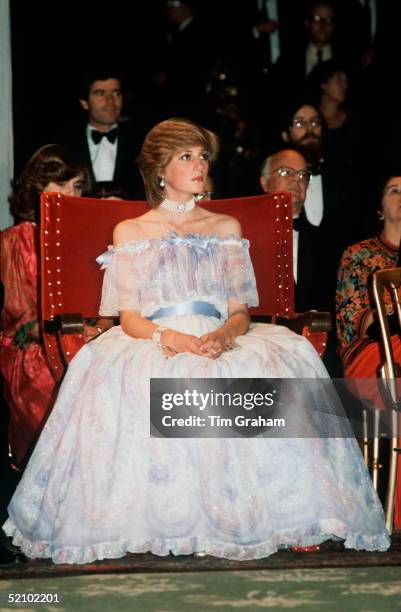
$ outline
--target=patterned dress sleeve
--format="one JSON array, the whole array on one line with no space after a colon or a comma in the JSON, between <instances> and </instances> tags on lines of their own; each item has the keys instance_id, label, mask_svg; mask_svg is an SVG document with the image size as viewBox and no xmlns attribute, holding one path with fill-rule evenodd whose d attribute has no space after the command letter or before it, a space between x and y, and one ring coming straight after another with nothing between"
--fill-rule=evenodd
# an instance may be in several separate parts
<instances>
[{"instance_id":1,"label":"patterned dress sleeve","mask_svg":"<svg viewBox=\"0 0 401 612\"><path fill-rule=\"evenodd\" d=\"M370 252L364 247L362 243L357 243L347 249L344 253L340 264L337 283L336 300L336 309L337 335L340 343L340 347L343 348L358 338L364 335L366 324L366 320L371 312L368 289L368 277L371 270L369 263L370 259L374 254Z\"/></svg>"}]
</instances>

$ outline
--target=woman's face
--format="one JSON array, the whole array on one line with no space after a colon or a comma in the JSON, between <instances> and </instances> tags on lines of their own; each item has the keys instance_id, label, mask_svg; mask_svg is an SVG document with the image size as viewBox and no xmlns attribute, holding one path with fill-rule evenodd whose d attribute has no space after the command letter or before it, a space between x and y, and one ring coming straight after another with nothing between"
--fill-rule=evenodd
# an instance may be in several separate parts
<instances>
[{"instance_id":1,"label":"woman's face","mask_svg":"<svg viewBox=\"0 0 401 612\"><path fill-rule=\"evenodd\" d=\"M348 81L347 76L343 71L338 71L333 74L322 86L322 90L331 98L335 100L340 103L345 101L347 93L348 87Z\"/></svg>"},{"instance_id":2,"label":"woman's face","mask_svg":"<svg viewBox=\"0 0 401 612\"><path fill-rule=\"evenodd\" d=\"M176 152L162 174L165 181L165 191L167 199L178 202L184 202L189 200L195 194L204 193L209 167L209 154L201 145L195 145Z\"/></svg>"},{"instance_id":3,"label":"woman's face","mask_svg":"<svg viewBox=\"0 0 401 612\"><path fill-rule=\"evenodd\" d=\"M82 195L83 185L83 177L80 175L78 176L66 181L56 182L50 182L43 188L43 193L51 192L55 192L63 194L63 195L79 197Z\"/></svg>"},{"instance_id":4,"label":"woman's face","mask_svg":"<svg viewBox=\"0 0 401 612\"><path fill-rule=\"evenodd\" d=\"M384 223L401 222L401 176L397 176L390 179L385 186L383 193L382 203L381 207L384 218Z\"/></svg>"}]
</instances>

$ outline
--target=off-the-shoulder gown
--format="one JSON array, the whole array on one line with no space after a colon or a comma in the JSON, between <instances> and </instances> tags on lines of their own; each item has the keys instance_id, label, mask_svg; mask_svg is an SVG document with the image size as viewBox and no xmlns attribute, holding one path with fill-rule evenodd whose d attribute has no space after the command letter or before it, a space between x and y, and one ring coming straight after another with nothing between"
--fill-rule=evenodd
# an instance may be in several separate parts
<instances>
[{"instance_id":1,"label":"off-the-shoulder gown","mask_svg":"<svg viewBox=\"0 0 401 612\"><path fill-rule=\"evenodd\" d=\"M83 347L71 362L54 407L11 503L5 530L29 557L50 557L57 563L85 563L97 559L122 557L126 552L180 555L201 551L219 557L242 560L266 557L283 546L316 544L332 537L344 539L346 547L371 550L387 550L389 543L383 511L354 438L276 438L162 439L149 436L149 382L151 378L256 378L260 377L313 378L322 380L319 398L322 406L328 401L327 372L309 341L280 326L257 324L237 340L240 350L228 351L215 360L186 353L167 358L152 340L132 338L118 325ZM108 251L101 260L106 268L100 314L117 315L120 310L134 309L147 318L167 307L157 324L199 336L222 325L227 316L227 302L231 297L252 307L258 300L247 240L171 233L161 238L135 241ZM199 314L174 314L176 305L189 302L205 302L221 314L221 318ZM319 428L319 414L313 415ZM296 401L290 410L298 411Z\"/></svg>"}]
</instances>

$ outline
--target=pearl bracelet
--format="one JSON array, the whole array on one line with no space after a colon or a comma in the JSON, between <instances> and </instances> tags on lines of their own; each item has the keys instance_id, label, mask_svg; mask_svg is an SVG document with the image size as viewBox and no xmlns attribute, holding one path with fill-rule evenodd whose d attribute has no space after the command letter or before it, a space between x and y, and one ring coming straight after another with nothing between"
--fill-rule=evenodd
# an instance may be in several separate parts
<instances>
[{"instance_id":1,"label":"pearl bracelet","mask_svg":"<svg viewBox=\"0 0 401 612\"><path fill-rule=\"evenodd\" d=\"M161 334L165 331L169 329L169 328L164 327L160 326L156 328L152 335L152 341L156 343L160 346L161 346Z\"/></svg>"}]
</instances>

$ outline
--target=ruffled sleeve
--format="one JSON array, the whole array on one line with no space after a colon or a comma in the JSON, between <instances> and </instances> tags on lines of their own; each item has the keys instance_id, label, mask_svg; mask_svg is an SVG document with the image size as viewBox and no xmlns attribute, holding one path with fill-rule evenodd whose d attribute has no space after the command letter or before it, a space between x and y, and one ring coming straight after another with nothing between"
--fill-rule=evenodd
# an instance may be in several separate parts
<instances>
[{"instance_id":1,"label":"ruffled sleeve","mask_svg":"<svg viewBox=\"0 0 401 612\"><path fill-rule=\"evenodd\" d=\"M118 316L120 311L125 310L141 310L141 304L140 298L141 294L141 285L143 281L145 271L143 266L138 265L138 256L134 253L109 247L108 251L97 258L97 262L102 264L102 269L105 269L102 291L102 295L99 314L106 317L114 317Z\"/></svg>"},{"instance_id":2,"label":"ruffled sleeve","mask_svg":"<svg viewBox=\"0 0 401 612\"><path fill-rule=\"evenodd\" d=\"M249 242L246 240L227 240L226 245L226 287L227 299L234 299L242 304L246 304L250 307L257 306L259 303L256 285L255 275L249 253Z\"/></svg>"},{"instance_id":3,"label":"ruffled sleeve","mask_svg":"<svg viewBox=\"0 0 401 612\"><path fill-rule=\"evenodd\" d=\"M258 304L255 278L249 255L249 242L235 237L221 239L214 236L190 235L184 237L171 232L167 237L132 242L120 247L110 247L108 252L99 257L97 261L106 269L104 278L100 311L100 316L117 316L121 310L136 310L146 317L151 315L159 308L191 300L205 301L213 304L223 317L227 317L227 306L230 298L253 307Z\"/></svg>"}]
</instances>

